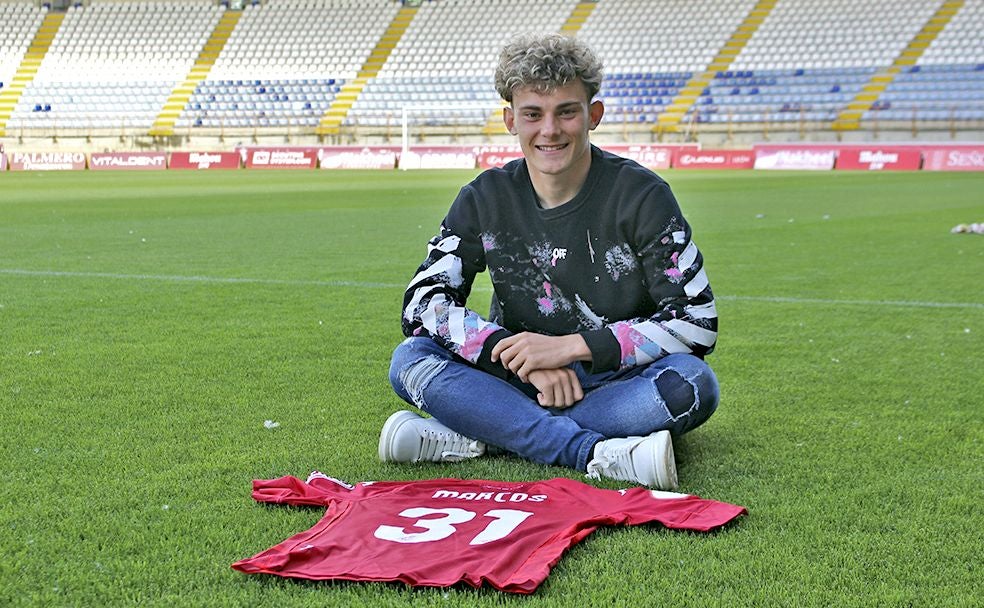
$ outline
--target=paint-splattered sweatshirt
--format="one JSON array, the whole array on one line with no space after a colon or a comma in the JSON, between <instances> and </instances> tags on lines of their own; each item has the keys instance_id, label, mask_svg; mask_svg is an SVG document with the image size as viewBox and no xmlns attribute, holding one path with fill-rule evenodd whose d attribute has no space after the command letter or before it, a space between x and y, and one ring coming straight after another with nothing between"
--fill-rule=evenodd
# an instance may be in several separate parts
<instances>
[{"instance_id":1,"label":"paint-splattered sweatshirt","mask_svg":"<svg viewBox=\"0 0 984 608\"><path fill-rule=\"evenodd\" d=\"M713 349L716 340L717 316L702 257L691 237L691 230L666 182L639 164L592 147L592 161L588 177L577 197L558 207L544 210L538 203L524 159L484 172L461 190L443 222L440 233L429 242L428 255L405 291L402 325L405 335L429 336L460 357L502 378L508 374L500 364L490 362L491 349L502 338L524 330L549 335L582 334L592 354L594 373L647 364L670 353L691 353L702 357ZM465 306L476 275L488 268L495 293L487 319Z\"/></svg>"}]
</instances>

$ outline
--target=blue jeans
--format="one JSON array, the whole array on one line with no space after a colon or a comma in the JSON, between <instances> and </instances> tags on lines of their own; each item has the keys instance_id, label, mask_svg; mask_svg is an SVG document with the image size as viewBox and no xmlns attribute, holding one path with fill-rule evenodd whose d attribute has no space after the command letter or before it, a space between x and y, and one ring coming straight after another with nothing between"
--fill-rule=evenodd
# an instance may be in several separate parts
<instances>
[{"instance_id":1,"label":"blue jeans","mask_svg":"<svg viewBox=\"0 0 984 608\"><path fill-rule=\"evenodd\" d=\"M585 397L570 408L561 409L541 407L536 400L536 389L515 379L506 381L485 372L461 359L426 337L410 337L397 347L391 360L390 382L399 397L426 412L450 428L466 436L503 449L535 462L585 470L596 442L609 438L647 435L666 429L677 436L699 426L715 411L719 400L719 386L713 371L703 360L689 354L671 354L648 365L612 372L588 374L579 362L571 365L581 382Z\"/></svg>"}]
</instances>

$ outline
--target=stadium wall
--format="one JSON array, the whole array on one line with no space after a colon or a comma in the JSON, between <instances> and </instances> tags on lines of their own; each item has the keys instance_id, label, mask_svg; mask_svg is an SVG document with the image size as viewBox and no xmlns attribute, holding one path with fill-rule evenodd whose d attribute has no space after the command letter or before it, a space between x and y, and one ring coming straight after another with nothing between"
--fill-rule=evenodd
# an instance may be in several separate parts
<instances>
[{"instance_id":1,"label":"stadium wall","mask_svg":"<svg viewBox=\"0 0 984 608\"><path fill-rule=\"evenodd\" d=\"M143 133L63 133L56 131L44 134L9 132L0 140L9 152L39 150L55 152L81 151L88 153L106 151L159 151L196 150L200 151L229 150L248 145L322 146L327 145L370 146L402 145L401 135L399 131L366 134L355 132L329 137L288 131L236 130L210 135L195 135L179 134L166 138L153 137ZM704 129L657 138L648 128L644 131L627 129L620 125L603 124L592 135L592 141L601 145L638 144L693 144L716 149L746 149L759 142L844 144L969 143L984 141L984 129L919 128L847 131L774 129L764 126L751 130L733 132ZM513 136L487 136L473 133L461 132L442 134L416 134L412 136L412 145L510 145L515 143Z\"/></svg>"},{"instance_id":2,"label":"stadium wall","mask_svg":"<svg viewBox=\"0 0 984 608\"><path fill-rule=\"evenodd\" d=\"M641 144L695 143L717 149L744 149L760 141L783 142L855 143L866 142L934 142L940 141L971 142L984 140L984 120L979 119L980 113L963 115L964 120L955 120L955 109L951 107L949 119L938 111L933 119L916 119L917 115L932 117L932 112L918 114L913 107L912 120L897 119L892 121L865 118L849 129L837 128L839 119L817 117L820 113L808 111L813 100L797 97L793 103L778 105L782 102L770 99L769 104L755 103L756 107L762 106L767 109L755 114L757 123L735 119L728 101L729 94L738 94L751 87L758 96L760 83L763 87L762 98L777 96L766 92L776 83L751 81L744 77L751 75L752 71L735 70L733 75L730 62L724 62L728 65L715 63L718 75L706 82L698 83L697 73L684 85L674 78L665 82L661 80L658 95L651 90L646 94L669 98L687 91L691 98L703 86L700 100L714 103L697 113L698 104L671 129L663 130L662 123L654 117L653 110L646 110L652 99L643 103L637 96L639 83L635 77L624 69L611 75L612 81L625 85L602 91L602 97L608 100L611 120L603 123L593 136L596 142L606 144L632 143ZM353 118L352 122L341 124L333 130L309 126L292 114L286 126L276 127L232 128L227 125L244 123L224 116L218 122L195 126L179 126L163 131L155 127L141 128L83 128L49 127L53 124L72 124L67 122L40 121L34 127L23 121L23 116L16 117L22 122L6 124L6 129L0 128L0 142L5 142L10 150L35 150L41 148L51 152L122 150L141 151L151 149L166 152L191 149L203 150L228 149L247 144L316 146L328 144L343 145L387 145L399 142L400 127L369 127L372 122L362 118ZM420 132L414 133L415 143L433 145L458 144L464 143L506 145L513 141L506 135L496 133L494 117L488 124L477 126L430 125L421 127ZM91 0L0 0L0 4L28 3L34 6L45 5L61 6L62 1L90 5ZM975 72L984 72L978 46L967 44L967 56L960 58L958 63L978 66ZM374 63L364 65L359 78L371 81L379 76L378 68L385 67L388 55L381 59L374 59ZM894 68L911 64L921 55L923 51L910 50L896 58L905 61ZM839 76L835 86L822 88L841 91L841 86L848 87L848 76ZM934 17L925 25L942 31L945 27ZM347 102L360 98L358 92L353 89L345 92ZM368 0L376 6L396 4L396 0ZM38 99L44 103L33 106L46 114L51 108L44 99ZM813 77L811 66L799 70L796 76ZM237 5L240 3L224 0L207 0L212 4ZM736 59L739 47L724 46ZM630 98L637 100L628 105L634 108L626 111L623 101ZM979 103L972 97L962 100L976 108ZM902 76L917 72L919 67L913 64ZM173 0L189 4L201 4L203 0ZM886 67L883 60L873 60L872 66ZM793 109L798 109L799 120L788 120L795 115ZM880 75L870 82L886 80L887 76ZM436 66L429 70L416 66L424 73L432 73ZM128 0L113 0L113 4L124 4ZM748 38L755 41L754 33L745 32ZM892 27L892 20L886 20L885 27ZM341 36L346 33L340 29L334 35ZM700 77L707 81L711 71ZM787 74L778 76L790 82ZM269 0L263 0L262 5L272 4ZM115 124L96 121L91 124ZM654 87L657 81L651 81L648 86ZM736 85L730 93L725 89ZM718 122L727 115L727 122ZM437 6L440 0L434 0L433 5ZM876 30L871 36L879 37ZM979 117L970 121L969 116ZM695 10L694 19L700 12ZM631 96L622 95L633 91ZM622 106L621 113L615 111ZM392 38L396 34L386 34ZM74 120L75 124L85 124ZM924 32L923 37L931 35Z\"/></svg>"},{"instance_id":3,"label":"stadium wall","mask_svg":"<svg viewBox=\"0 0 984 608\"><path fill-rule=\"evenodd\" d=\"M69 152L27 151L0 152L0 171L120 170L125 171L196 170L241 170L289 169L293 170L398 169L484 169L502 165L523 155L517 145L441 146L424 146L405 151L400 146L320 146L248 145L233 151L177 151L167 154L158 151ZM702 148L695 144L664 145L656 144L611 144L604 148L653 169L710 169L900 171L984 171L984 141L972 144L909 144L905 145L760 143L746 150Z\"/></svg>"}]
</instances>

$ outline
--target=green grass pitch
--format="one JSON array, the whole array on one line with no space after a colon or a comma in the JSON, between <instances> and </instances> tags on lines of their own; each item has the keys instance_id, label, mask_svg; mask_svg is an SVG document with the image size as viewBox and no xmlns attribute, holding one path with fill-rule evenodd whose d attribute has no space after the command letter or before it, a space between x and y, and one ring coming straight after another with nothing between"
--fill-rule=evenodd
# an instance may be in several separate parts
<instances>
[{"instance_id":1,"label":"green grass pitch","mask_svg":"<svg viewBox=\"0 0 984 608\"><path fill-rule=\"evenodd\" d=\"M500 456L451 465L383 465L375 456L379 427L393 410L404 407L387 386L388 356L400 336L400 296L456 191L474 172L233 172L226 173L0 173L0 606L980 606L984 593L984 428L984 236L949 233L955 224L984 221L984 174L903 173L665 172L695 230L716 296L721 321L718 348L709 360L722 381L722 406L705 426L675 442L683 491L747 506L751 515L712 535L669 532L657 527L602 530L571 550L533 597L512 597L487 588L411 589L400 584L312 583L236 573L228 566L316 523L323 510L264 506L250 500L250 480L319 470L348 481L456 477L528 480L580 474ZM475 292L475 308L485 310L490 292L485 282Z\"/></svg>"}]
</instances>

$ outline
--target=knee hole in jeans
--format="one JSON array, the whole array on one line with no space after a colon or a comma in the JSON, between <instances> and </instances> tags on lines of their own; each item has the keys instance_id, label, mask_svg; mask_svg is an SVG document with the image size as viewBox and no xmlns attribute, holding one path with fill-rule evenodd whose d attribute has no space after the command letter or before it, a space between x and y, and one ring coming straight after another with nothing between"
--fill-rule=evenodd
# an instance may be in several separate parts
<instances>
[{"instance_id":1,"label":"knee hole in jeans","mask_svg":"<svg viewBox=\"0 0 984 608\"><path fill-rule=\"evenodd\" d=\"M423 393L434 377L444 369L448 362L441 358L433 355L425 357L407 365L401 370L399 377L403 386L415 405L424 410Z\"/></svg>"},{"instance_id":2,"label":"knee hole in jeans","mask_svg":"<svg viewBox=\"0 0 984 608\"><path fill-rule=\"evenodd\" d=\"M676 372L671 370L666 370L657 377L655 381L658 390L672 416L676 418L688 413L694 408L696 400L695 387Z\"/></svg>"}]
</instances>

